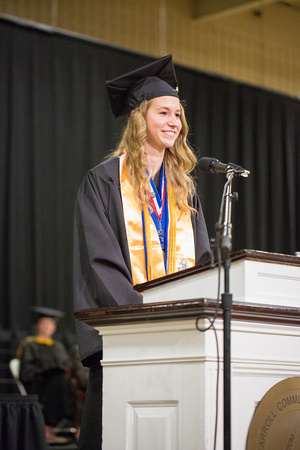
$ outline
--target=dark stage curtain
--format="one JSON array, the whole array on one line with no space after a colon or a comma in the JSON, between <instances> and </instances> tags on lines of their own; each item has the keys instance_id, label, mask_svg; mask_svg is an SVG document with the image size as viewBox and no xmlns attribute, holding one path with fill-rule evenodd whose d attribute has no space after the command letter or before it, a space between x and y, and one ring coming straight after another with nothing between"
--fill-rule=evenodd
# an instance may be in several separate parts
<instances>
[{"instance_id":1,"label":"dark stage curtain","mask_svg":"<svg viewBox=\"0 0 300 450\"><path fill-rule=\"evenodd\" d=\"M72 235L74 202L77 190L86 170L100 162L110 149L115 147L120 135L124 119L113 119L104 86L105 81L153 60L148 57L46 29L27 26L2 18L0 22L0 90L1 94L0 145L0 197L1 210L0 227L1 263L0 267L1 323L2 328L28 329L30 321L29 305L41 304L58 308L66 312L65 329L73 330L72 279ZM249 179L235 178L232 188L239 192L239 200L233 206L233 250L246 248L291 254L300 249L300 224L299 143L300 104L299 100L176 65L181 98L186 100L187 116L191 128L190 141L199 156L213 156L224 162L232 161L250 170ZM225 176L202 173L196 170L197 178L210 237L214 237Z\"/></svg>"}]
</instances>

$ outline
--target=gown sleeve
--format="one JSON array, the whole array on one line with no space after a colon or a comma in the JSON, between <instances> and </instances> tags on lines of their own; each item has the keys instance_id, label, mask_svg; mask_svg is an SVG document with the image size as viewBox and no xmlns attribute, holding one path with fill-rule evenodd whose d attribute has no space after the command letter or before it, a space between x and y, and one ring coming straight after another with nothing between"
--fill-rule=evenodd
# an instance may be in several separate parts
<instances>
[{"instance_id":1,"label":"gown sleeve","mask_svg":"<svg viewBox=\"0 0 300 450\"><path fill-rule=\"evenodd\" d=\"M74 245L74 291L75 311L88 308L105 307L142 303L142 295L133 289L130 261L118 178L116 168L116 163L101 164L87 174L78 192L75 210ZM87 358L101 350L102 345L100 336L93 328L82 322L76 321L77 338L81 359ZM110 173L111 167L114 167L114 172Z\"/></svg>"}]
</instances>

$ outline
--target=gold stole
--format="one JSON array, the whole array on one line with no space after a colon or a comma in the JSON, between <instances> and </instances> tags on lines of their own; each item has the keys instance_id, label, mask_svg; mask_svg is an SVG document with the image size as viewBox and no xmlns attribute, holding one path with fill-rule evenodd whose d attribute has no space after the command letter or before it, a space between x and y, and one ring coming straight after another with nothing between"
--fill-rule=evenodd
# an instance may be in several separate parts
<instances>
[{"instance_id":1,"label":"gold stole","mask_svg":"<svg viewBox=\"0 0 300 450\"><path fill-rule=\"evenodd\" d=\"M125 153L120 158L120 181L125 223L130 256L133 281L133 285L143 283L166 275L164 258L165 260L165 256L161 246L156 227L146 205L143 205L145 229L145 235L148 265L148 279L147 281L143 231L143 227L141 209L140 204L136 200L133 192L133 188L127 177L126 168L124 167ZM168 251L167 274L173 273L180 270L191 267L195 265L195 256L194 235L191 220L190 212L180 214L179 210L175 206L175 201L172 188L168 182L168 208L169 218L168 241Z\"/></svg>"}]
</instances>

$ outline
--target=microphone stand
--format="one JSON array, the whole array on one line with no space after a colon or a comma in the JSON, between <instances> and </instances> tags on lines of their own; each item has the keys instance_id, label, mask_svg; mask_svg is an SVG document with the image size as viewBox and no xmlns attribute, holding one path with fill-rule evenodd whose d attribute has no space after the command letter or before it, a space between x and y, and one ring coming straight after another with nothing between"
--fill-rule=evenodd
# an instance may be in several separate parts
<instances>
[{"instance_id":1,"label":"microphone stand","mask_svg":"<svg viewBox=\"0 0 300 450\"><path fill-rule=\"evenodd\" d=\"M222 296L223 322L223 360L224 382L223 386L224 390L224 450L231 450L231 325L232 295L230 292L230 270L231 262L230 255L232 248L232 226L231 221L232 201L238 200L238 195L236 192L232 193L232 181L235 176L249 177L250 172L242 167L232 163L225 164L214 158L207 158L205 157L200 159L200 168L211 173L225 173L227 178L223 192L220 210L219 220L216 225L216 241L218 252L218 259L221 252L224 270L224 292Z\"/></svg>"},{"instance_id":2,"label":"microphone stand","mask_svg":"<svg viewBox=\"0 0 300 450\"><path fill-rule=\"evenodd\" d=\"M230 254L232 247L232 226L231 221L232 201L236 201L238 197L237 193L232 193L232 181L237 172L230 167L226 173L227 181L225 185L223 194L219 220L216 226L217 231L218 243L220 246L222 255L224 272L224 292L222 296L223 322L223 373L224 378L223 382L224 396L223 414L224 434L224 450L231 450L231 323L232 295L230 292L230 267L231 263Z\"/></svg>"}]
</instances>

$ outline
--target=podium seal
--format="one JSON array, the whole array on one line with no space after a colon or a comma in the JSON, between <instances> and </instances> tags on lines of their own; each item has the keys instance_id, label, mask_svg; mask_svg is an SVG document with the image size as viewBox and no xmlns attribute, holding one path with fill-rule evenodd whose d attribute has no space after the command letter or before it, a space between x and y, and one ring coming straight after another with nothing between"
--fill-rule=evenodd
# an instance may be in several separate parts
<instances>
[{"instance_id":1,"label":"podium seal","mask_svg":"<svg viewBox=\"0 0 300 450\"><path fill-rule=\"evenodd\" d=\"M296 450L300 449L300 376L283 380L272 387L264 396L257 407L252 419L249 429L246 450Z\"/></svg>"}]
</instances>

